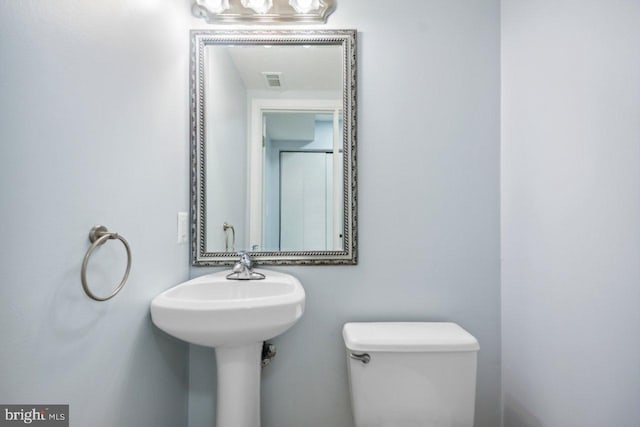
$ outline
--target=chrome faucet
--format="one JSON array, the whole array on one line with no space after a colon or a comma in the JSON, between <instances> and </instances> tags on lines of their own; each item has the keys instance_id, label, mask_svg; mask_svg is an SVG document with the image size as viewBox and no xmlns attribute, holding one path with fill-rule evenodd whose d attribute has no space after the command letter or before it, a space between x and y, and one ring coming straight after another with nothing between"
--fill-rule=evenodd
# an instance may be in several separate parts
<instances>
[{"instance_id":1,"label":"chrome faucet","mask_svg":"<svg viewBox=\"0 0 640 427\"><path fill-rule=\"evenodd\" d=\"M234 280L259 280L265 278L264 274L257 272L253 272L253 263L247 251L242 250L237 253L240 257L239 261L235 263L233 267L232 272L226 276L227 279Z\"/></svg>"}]
</instances>

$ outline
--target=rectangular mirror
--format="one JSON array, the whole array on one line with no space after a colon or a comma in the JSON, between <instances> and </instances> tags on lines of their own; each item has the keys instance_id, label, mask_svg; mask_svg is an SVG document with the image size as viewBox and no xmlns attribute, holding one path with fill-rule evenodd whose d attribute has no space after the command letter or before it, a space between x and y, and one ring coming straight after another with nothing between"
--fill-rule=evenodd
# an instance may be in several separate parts
<instances>
[{"instance_id":1,"label":"rectangular mirror","mask_svg":"<svg viewBox=\"0 0 640 427\"><path fill-rule=\"evenodd\" d=\"M356 200L356 30L280 31L191 31L191 151L192 243L193 265L232 265L237 259L237 252L245 249L258 264L353 264L357 263Z\"/></svg>"}]
</instances>

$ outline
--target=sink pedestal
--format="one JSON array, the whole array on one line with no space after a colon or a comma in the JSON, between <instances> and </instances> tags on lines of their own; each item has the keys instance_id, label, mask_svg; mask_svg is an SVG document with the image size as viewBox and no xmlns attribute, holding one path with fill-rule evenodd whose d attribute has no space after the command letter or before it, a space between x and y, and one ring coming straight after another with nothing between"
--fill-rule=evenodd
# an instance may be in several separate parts
<instances>
[{"instance_id":1,"label":"sink pedestal","mask_svg":"<svg viewBox=\"0 0 640 427\"><path fill-rule=\"evenodd\" d=\"M264 280L227 280L228 271L222 271L192 279L167 290L154 298L151 303L151 319L157 327L173 336L193 344L215 348L217 367L217 427L260 427L260 394L262 342L282 334L297 322L304 312L306 296L303 287L295 277L282 273L257 269L253 272L263 274Z\"/></svg>"},{"instance_id":2,"label":"sink pedestal","mask_svg":"<svg viewBox=\"0 0 640 427\"><path fill-rule=\"evenodd\" d=\"M254 344L231 347L215 347L217 370L217 394L216 427L260 427L260 385L262 341Z\"/></svg>"}]
</instances>

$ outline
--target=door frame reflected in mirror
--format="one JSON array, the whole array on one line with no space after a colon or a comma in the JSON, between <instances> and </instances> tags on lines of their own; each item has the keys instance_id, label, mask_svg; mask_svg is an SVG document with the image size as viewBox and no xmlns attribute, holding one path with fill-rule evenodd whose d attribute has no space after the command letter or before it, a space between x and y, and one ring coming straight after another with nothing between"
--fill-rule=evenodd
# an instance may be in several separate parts
<instances>
[{"instance_id":1,"label":"door frame reflected in mirror","mask_svg":"<svg viewBox=\"0 0 640 427\"><path fill-rule=\"evenodd\" d=\"M333 126L333 140L332 145L334 165L337 165L341 150L343 150L340 134L337 124L338 116L343 113L341 102L332 100L298 99L253 99L250 113L249 162L249 248L264 248L263 220L264 216L264 167L263 116L268 113L315 113L330 114L334 115ZM336 210L332 219L336 223L343 223L344 219L335 217L343 214L344 209ZM340 168L334 168L334 174L346 170L344 155ZM343 179L334 179L335 186L339 184Z\"/></svg>"}]
</instances>

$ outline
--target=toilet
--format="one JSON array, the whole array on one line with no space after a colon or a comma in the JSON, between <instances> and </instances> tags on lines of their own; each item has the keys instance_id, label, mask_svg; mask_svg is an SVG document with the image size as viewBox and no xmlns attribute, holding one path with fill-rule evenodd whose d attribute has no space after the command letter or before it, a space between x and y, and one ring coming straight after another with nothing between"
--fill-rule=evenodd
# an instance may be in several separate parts
<instances>
[{"instance_id":1,"label":"toilet","mask_svg":"<svg viewBox=\"0 0 640 427\"><path fill-rule=\"evenodd\" d=\"M478 340L456 323L434 322L405 322L395 323L386 322L382 323L348 323L344 325L343 334L347 355L350 390L355 427L472 427L474 419L477 355L479 348Z\"/></svg>"}]
</instances>

